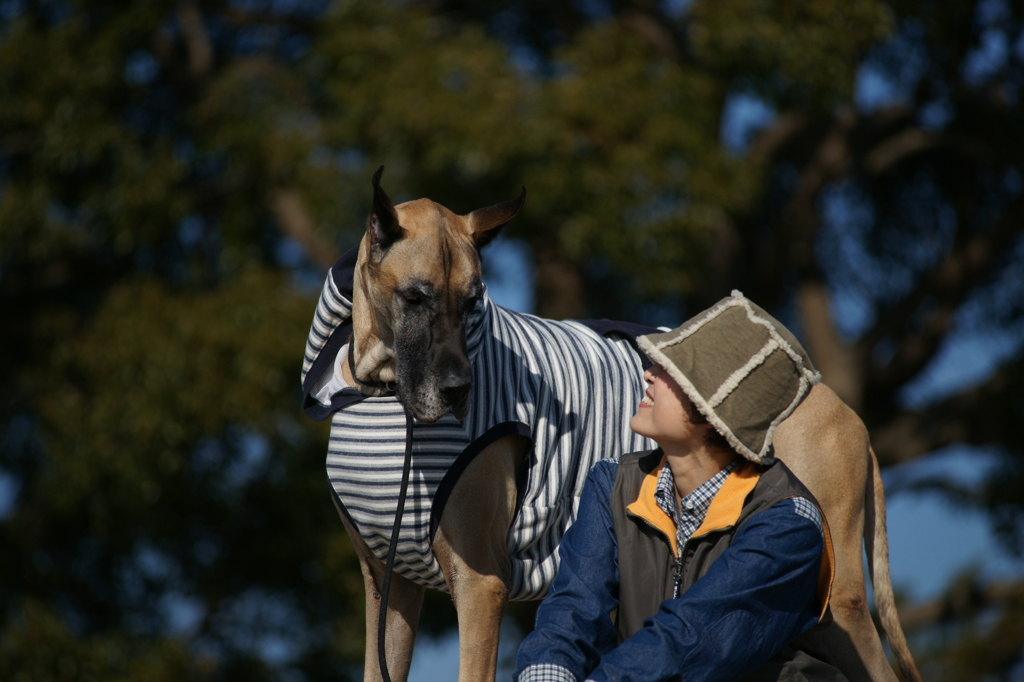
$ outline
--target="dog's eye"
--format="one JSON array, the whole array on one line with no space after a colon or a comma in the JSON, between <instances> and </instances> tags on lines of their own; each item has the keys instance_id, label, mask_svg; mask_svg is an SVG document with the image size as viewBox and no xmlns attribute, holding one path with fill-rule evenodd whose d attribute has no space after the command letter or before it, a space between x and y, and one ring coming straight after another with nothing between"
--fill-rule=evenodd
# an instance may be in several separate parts
<instances>
[{"instance_id":1,"label":"dog's eye","mask_svg":"<svg viewBox=\"0 0 1024 682\"><path fill-rule=\"evenodd\" d=\"M434 303L436 294L428 285L420 282L396 290L395 295L402 305L415 308L424 307L432 307Z\"/></svg>"}]
</instances>

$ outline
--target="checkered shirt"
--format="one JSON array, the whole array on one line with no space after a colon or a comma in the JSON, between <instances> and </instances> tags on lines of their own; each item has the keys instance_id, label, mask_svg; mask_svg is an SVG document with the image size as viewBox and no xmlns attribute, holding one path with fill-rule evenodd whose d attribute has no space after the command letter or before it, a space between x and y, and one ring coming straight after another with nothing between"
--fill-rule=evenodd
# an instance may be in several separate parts
<instances>
[{"instance_id":1,"label":"checkered shirt","mask_svg":"<svg viewBox=\"0 0 1024 682\"><path fill-rule=\"evenodd\" d=\"M674 477L668 462L664 464L659 476L655 493L656 502L667 515L674 520L677 528L677 545L680 551L693 532L701 525L712 501L719 491L732 470L736 468L735 460L680 500L680 505L676 504L675 486Z\"/></svg>"}]
</instances>

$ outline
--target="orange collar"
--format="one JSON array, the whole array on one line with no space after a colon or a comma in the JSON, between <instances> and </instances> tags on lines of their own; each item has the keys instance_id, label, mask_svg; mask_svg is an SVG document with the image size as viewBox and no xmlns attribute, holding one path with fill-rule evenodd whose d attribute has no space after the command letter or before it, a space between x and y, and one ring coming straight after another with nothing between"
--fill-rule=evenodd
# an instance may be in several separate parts
<instances>
[{"instance_id":1,"label":"orange collar","mask_svg":"<svg viewBox=\"0 0 1024 682\"><path fill-rule=\"evenodd\" d=\"M713 531L727 528L735 524L739 517L746 498L756 485L760 477L760 471L753 463L747 462L739 465L731 472L711 503L703 522L691 537L697 537ZM639 517L664 535L672 548L673 556L678 556L675 521L658 506L655 496L658 478L667 458L663 455L661 463L655 467L645 476L636 500L627 507L627 511Z\"/></svg>"}]
</instances>

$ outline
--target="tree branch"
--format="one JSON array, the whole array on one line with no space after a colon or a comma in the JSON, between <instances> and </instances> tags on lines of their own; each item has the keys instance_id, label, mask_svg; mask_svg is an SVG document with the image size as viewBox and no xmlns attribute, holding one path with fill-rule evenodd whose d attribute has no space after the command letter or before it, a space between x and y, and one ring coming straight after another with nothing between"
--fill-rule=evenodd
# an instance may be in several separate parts
<instances>
[{"instance_id":1,"label":"tree branch","mask_svg":"<svg viewBox=\"0 0 1024 682\"><path fill-rule=\"evenodd\" d=\"M860 411L862 392L860 362L852 348L841 339L837 331L824 282L817 278L805 278L798 288L796 301L808 350L825 383L848 405L856 411Z\"/></svg>"},{"instance_id":2,"label":"tree branch","mask_svg":"<svg viewBox=\"0 0 1024 682\"><path fill-rule=\"evenodd\" d=\"M763 304L773 308L777 305L785 287L785 281L791 265L805 275L814 271L814 241L820 223L816 201L823 187L847 173L852 168L851 155L848 140L858 120L853 111L844 111L836 114L824 135L817 141L779 218L769 247L757 250L753 263Z\"/></svg>"},{"instance_id":3,"label":"tree branch","mask_svg":"<svg viewBox=\"0 0 1024 682\"><path fill-rule=\"evenodd\" d=\"M336 246L322 239L315 230L313 220L303 199L294 188L281 188L273 191L268 200L268 206L278 220L285 234L302 245L311 261L323 268L329 268L337 261L341 254Z\"/></svg>"},{"instance_id":4,"label":"tree branch","mask_svg":"<svg viewBox=\"0 0 1024 682\"><path fill-rule=\"evenodd\" d=\"M694 64L695 60L686 36L685 27L681 27L666 16L663 11L662 4L654 0L623 0L616 2L617 12L624 24L642 38L659 54L664 58L679 64Z\"/></svg>"},{"instance_id":5,"label":"tree branch","mask_svg":"<svg viewBox=\"0 0 1024 682\"><path fill-rule=\"evenodd\" d=\"M749 148L748 154L752 158L757 160L770 161L796 136L807 128L808 120L806 116L799 112L784 112L776 117L772 123L761 130L754 138Z\"/></svg>"},{"instance_id":6,"label":"tree branch","mask_svg":"<svg viewBox=\"0 0 1024 682\"><path fill-rule=\"evenodd\" d=\"M1016 395L1024 378L1024 357L1019 357L998 368L986 382L919 411L902 411L884 424L870 426L872 444L881 466L888 466L916 459L937 449L954 443L997 444L1016 450L1024 450L1024 435L1018 426L1019 418Z\"/></svg>"},{"instance_id":7,"label":"tree branch","mask_svg":"<svg viewBox=\"0 0 1024 682\"><path fill-rule=\"evenodd\" d=\"M206 76L212 68L214 55L212 45L204 24L202 15L196 3L191 0L184 0L179 4L178 15L179 23L185 40L189 61L189 69L193 77L200 79Z\"/></svg>"},{"instance_id":8,"label":"tree branch","mask_svg":"<svg viewBox=\"0 0 1024 682\"><path fill-rule=\"evenodd\" d=\"M577 267L557 251L547 240L542 239L530 242L535 257L536 281L536 315L551 319L577 319L584 316L586 308L584 281Z\"/></svg>"},{"instance_id":9,"label":"tree branch","mask_svg":"<svg viewBox=\"0 0 1024 682\"><path fill-rule=\"evenodd\" d=\"M865 154L863 162L864 167L869 173L877 175L885 173L898 163L910 156L921 152L936 145L937 136L917 128L908 128L888 138Z\"/></svg>"},{"instance_id":10,"label":"tree branch","mask_svg":"<svg viewBox=\"0 0 1024 682\"><path fill-rule=\"evenodd\" d=\"M901 623L904 630L908 632L939 623L956 621L975 616L991 606L1002 603L1020 594L1024 588L1024 581L1003 581L984 586L979 585L974 579L956 584L942 597L925 603L900 609Z\"/></svg>"},{"instance_id":11,"label":"tree branch","mask_svg":"<svg viewBox=\"0 0 1024 682\"><path fill-rule=\"evenodd\" d=\"M1024 229L1024 193L1008 206L991 230L977 235L954 248L932 271L920 279L916 287L901 301L880 317L873 328L857 342L857 351L866 358L872 348L885 338L895 336L901 340L893 358L884 368L868 368L866 386L871 395L883 395L895 390L916 375L931 359L950 328L956 310L973 288L992 272L994 264L1012 245L1013 241ZM911 334L901 334L909 317L917 312L926 299L935 301L936 306L919 332Z\"/></svg>"}]
</instances>

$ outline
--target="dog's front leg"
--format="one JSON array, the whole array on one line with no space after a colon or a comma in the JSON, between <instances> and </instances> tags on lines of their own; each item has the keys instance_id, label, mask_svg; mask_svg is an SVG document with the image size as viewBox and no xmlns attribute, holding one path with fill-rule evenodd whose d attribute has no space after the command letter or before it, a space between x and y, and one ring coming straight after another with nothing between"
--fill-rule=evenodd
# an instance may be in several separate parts
<instances>
[{"instance_id":1,"label":"dog's front leg","mask_svg":"<svg viewBox=\"0 0 1024 682\"><path fill-rule=\"evenodd\" d=\"M495 680L500 624L507 601L511 569L506 540L515 510L516 496L516 473L529 442L522 437L512 436L497 441L479 454L460 477L446 505L433 546L435 554L442 566L458 615L460 651L459 682L489 682Z\"/></svg>"},{"instance_id":2,"label":"dog's front leg","mask_svg":"<svg viewBox=\"0 0 1024 682\"><path fill-rule=\"evenodd\" d=\"M407 679L411 662L416 632L424 597L424 588L408 580L397 573L392 573L389 594L386 630L386 657L389 675L393 682L403 682ZM374 556L362 538L339 510L339 514L359 556L364 581L366 612L366 638L364 668L364 682L380 682L383 678L379 666L377 645L379 613L384 570L384 564Z\"/></svg>"}]
</instances>

